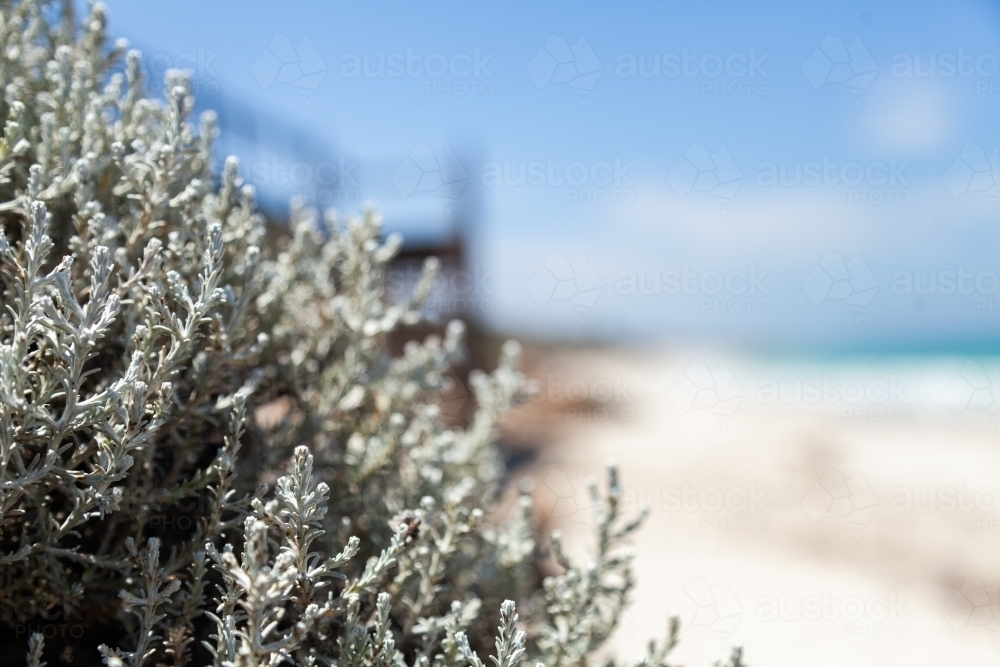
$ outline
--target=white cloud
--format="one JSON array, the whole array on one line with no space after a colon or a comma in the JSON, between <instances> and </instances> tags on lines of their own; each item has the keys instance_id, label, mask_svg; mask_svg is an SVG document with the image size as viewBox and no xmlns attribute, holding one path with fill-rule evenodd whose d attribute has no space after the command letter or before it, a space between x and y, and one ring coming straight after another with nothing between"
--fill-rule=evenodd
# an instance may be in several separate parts
<instances>
[{"instance_id":1,"label":"white cloud","mask_svg":"<svg viewBox=\"0 0 1000 667\"><path fill-rule=\"evenodd\" d=\"M953 99L956 94L953 83L948 81L910 78L896 79L886 76L881 86L873 87L863 108L864 124L875 148L890 151L921 151L943 148L956 134L958 120L954 110L956 106Z\"/></svg>"}]
</instances>

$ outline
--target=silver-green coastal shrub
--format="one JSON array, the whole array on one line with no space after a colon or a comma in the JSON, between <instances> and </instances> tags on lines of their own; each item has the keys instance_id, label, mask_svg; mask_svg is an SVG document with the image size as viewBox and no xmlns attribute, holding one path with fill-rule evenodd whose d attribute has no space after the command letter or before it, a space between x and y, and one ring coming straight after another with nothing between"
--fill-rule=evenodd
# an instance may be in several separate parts
<instances>
[{"instance_id":1,"label":"silver-green coastal shrub","mask_svg":"<svg viewBox=\"0 0 1000 667\"><path fill-rule=\"evenodd\" d=\"M400 241L383 235L373 210L355 220L293 206L289 235L266 245L264 223L232 157L218 176L210 169L215 115L193 119L189 79L180 71L166 74L166 101L145 98L141 54L107 42L105 10L98 4L80 21L70 4L0 0L0 346L0 599L12 607L73 613L89 630L77 643L77 664L142 665L336 665L340 667L482 667L497 629L491 660L498 667L533 661L552 667L586 666L613 632L633 584L629 555L619 547L640 521L619 514L620 487L612 467L605 495L597 493L597 540L592 562L578 566L563 555L557 535L545 552L536 545L527 493L505 519L495 519L504 467L493 440L499 418L525 394L516 344L506 344L497 371L469 378L478 406L466 429L447 427L436 406L449 367L463 351L459 322L392 357L387 350L388 335L417 322L437 264L431 260L410 302L392 305L383 297L386 269ZM14 639L35 667L58 656L63 639L38 633ZM638 666L662 665L676 640L676 625L665 645L651 645ZM540 581L536 564L551 551L562 573ZM11 638L11 619L3 619L0 635ZM93 632L106 642L82 648Z\"/></svg>"}]
</instances>

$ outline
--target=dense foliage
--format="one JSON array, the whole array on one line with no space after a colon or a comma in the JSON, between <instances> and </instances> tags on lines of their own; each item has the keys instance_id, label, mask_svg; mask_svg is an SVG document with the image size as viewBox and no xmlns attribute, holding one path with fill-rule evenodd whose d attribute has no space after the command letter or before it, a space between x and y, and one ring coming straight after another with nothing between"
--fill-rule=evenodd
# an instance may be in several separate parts
<instances>
[{"instance_id":1,"label":"dense foliage","mask_svg":"<svg viewBox=\"0 0 1000 667\"><path fill-rule=\"evenodd\" d=\"M527 491L511 512L497 512L506 470L493 440L500 415L525 394L516 345L508 342L495 372L470 376L477 409L464 429L447 426L437 408L446 370L462 353L463 328L458 322L391 357L387 339L419 321L436 265L428 261L424 280L406 304L384 299L385 274L400 240L383 237L373 210L354 220L293 206L289 234L265 244L265 224L231 157L219 176L211 172L215 117L206 112L195 129L189 81L183 71L167 73L165 101L144 97L140 54L107 43L105 9L95 4L80 25L68 4L0 0L0 241L0 593L5 660L17 645L33 667L55 660L113 666L335 664L344 667L481 667L497 626L495 667L513 667L526 658L556 667L587 664L612 633L633 582L620 542L639 524L618 515L620 489L613 469L599 503L594 561L583 567L567 561L556 538L543 551L535 541ZM60 636L38 619L69 618L86 633ZM650 648L641 665L663 664L676 637ZM553 557L561 573L540 582L538 562Z\"/></svg>"}]
</instances>

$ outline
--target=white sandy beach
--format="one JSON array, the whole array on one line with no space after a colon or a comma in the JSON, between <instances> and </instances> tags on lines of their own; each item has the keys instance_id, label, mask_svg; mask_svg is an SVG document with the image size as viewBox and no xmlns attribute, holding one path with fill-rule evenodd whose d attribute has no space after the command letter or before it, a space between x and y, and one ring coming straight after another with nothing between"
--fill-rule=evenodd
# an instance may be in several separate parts
<instances>
[{"instance_id":1,"label":"white sandy beach","mask_svg":"<svg viewBox=\"0 0 1000 667\"><path fill-rule=\"evenodd\" d=\"M549 359L532 372L541 380L541 400L528 409L559 425L534 470L540 514L565 532L574 552L583 555L590 518L585 476L602 477L603 460L617 458L630 511L645 502L651 516L635 541L638 588L612 648L622 658L637 657L649 638L663 636L669 613L682 616L682 641L672 660L689 667L714 664L732 644L744 645L746 662L756 666L996 665L1000 660L997 553L1000 546L1000 447L991 361L952 358L810 362L762 361L703 352L662 352L653 354L575 353Z\"/></svg>"}]
</instances>

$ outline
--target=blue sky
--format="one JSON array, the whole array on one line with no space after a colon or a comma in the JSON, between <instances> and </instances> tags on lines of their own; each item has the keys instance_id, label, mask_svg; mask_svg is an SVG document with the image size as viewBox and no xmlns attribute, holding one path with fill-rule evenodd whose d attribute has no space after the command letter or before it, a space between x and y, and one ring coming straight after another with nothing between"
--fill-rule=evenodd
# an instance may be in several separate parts
<instances>
[{"instance_id":1,"label":"blue sky","mask_svg":"<svg viewBox=\"0 0 1000 667\"><path fill-rule=\"evenodd\" d=\"M471 270L477 277L466 296L492 327L524 335L587 339L623 338L709 340L767 348L850 349L990 349L1000 329L1000 241L996 183L1000 100L1000 11L995 3L689 3L491 3L151 2L111 2L112 30L142 48L156 74L168 64L192 68L203 106L242 105L315 138L282 156L283 135L269 136L269 149L235 141L225 145L241 154L248 179L279 198L296 189L275 187L293 167L309 192L324 191L349 210L368 197L379 200L389 226L419 237L461 210L473 219ZM686 274L690 283L672 292L669 276ZM652 76L628 76L631 62ZM758 278L753 294L742 275Z\"/></svg>"}]
</instances>

